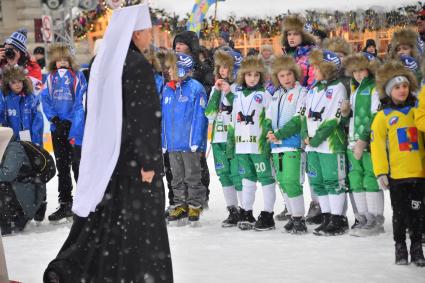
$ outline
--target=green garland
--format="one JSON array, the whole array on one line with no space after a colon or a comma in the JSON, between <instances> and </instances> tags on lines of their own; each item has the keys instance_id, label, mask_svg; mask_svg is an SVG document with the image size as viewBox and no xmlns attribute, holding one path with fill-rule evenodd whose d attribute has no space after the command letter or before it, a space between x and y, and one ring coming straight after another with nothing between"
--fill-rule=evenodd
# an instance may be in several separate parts
<instances>
[{"instance_id":1,"label":"green garland","mask_svg":"<svg viewBox=\"0 0 425 283\"><path fill-rule=\"evenodd\" d=\"M327 31L337 28L341 28L345 31L356 32L373 31L398 26L405 26L415 24L417 11L421 9L423 4L419 1L418 4L401 7L391 11L380 13L370 9L345 12L336 11L332 13L326 12L319 12L312 10L306 10L306 18L308 23L311 28ZM288 13L273 17L268 17L260 19L247 17L237 19L231 16L224 20L216 21L211 17L204 20L200 35L201 39L209 39L214 37L221 31L225 31L230 33L234 38L243 34L261 33L265 37L272 37L280 34L283 17L291 13L288 10ZM163 9L151 9L153 24L160 27L162 31L164 31L174 35L186 29L186 24L191 14L187 14L182 18L175 14L171 14ZM89 32L93 30L95 22L101 17L105 15L108 8L103 0L95 10L81 12L73 22L75 38L78 40L84 39ZM128 0L124 2L123 6L127 6L139 4L141 0Z\"/></svg>"}]
</instances>

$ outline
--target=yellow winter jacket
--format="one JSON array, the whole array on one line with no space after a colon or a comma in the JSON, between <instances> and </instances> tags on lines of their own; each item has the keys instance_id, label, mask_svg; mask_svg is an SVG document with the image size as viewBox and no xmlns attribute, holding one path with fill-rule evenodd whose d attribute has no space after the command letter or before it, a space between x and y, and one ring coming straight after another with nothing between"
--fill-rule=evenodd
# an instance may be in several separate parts
<instances>
[{"instance_id":1,"label":"yellow winter jacket","mask_svg":"<svg viewBox=\"0 0 425 283\"><path fill-rule=\"evenodd\" d=\"M423 87L420 92L418 96L418 104L416 109L415 110L415 122L416 126L420 131L425 132L425 87Z\"/></svg>"},{"instance_id":2,"label":"yellow winter jacket","mask_svg":"<svg viewBox=\"0 0 425 283\"><path fill-rule=\"evenodd\" d=\"M423 142L423 133L418 130L415 125L414 114L415 107L408 106L399 109L387 108L378 112L372 124L371 141L371 152L374 171L376 176L387 174L393 179L416 178L425 177L425 167L424 160L425 154Z\"/></svg>"}]
</instances>

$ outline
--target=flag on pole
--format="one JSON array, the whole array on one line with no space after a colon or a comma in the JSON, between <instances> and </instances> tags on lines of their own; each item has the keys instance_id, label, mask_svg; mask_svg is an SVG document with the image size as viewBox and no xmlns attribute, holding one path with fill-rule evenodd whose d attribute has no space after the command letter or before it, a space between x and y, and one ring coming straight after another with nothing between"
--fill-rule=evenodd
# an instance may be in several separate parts
<instances>
[{"instance_id":1,"label":"flag on pole","mask_svg":"<svg viewBox=\"0 0 425 283\"><path fill-rule=\"evenodd\" d=\"M224 0L195 0L195 2L191 15L187 24L187 30L193 31L197 33L199 36L199 33L201 29L202 23L209 8L214 4L219 1L226 1Z\"/></svg>"}]
</instances>

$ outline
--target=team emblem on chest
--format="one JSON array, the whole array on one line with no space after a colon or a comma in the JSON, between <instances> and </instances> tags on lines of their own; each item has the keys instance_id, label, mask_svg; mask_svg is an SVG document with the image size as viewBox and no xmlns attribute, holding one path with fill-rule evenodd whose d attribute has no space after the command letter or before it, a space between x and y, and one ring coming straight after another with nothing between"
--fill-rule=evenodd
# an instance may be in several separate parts
<instances>
[{"instance_id":1,"label":"team emblem on chest","mask_svg":"<svg viewBox=\"0 0 425 283\"><path fill-rule=\"evenodd\" d=\"M254 121L253 119L255 115L255 110L253 110L250 115L245 115L241 112L243 111L239 111L236 118L237 118L237 122L241 123L244 122L245 122L246 125L250 124L254 125Z\"/></svg>"}]
</instances>

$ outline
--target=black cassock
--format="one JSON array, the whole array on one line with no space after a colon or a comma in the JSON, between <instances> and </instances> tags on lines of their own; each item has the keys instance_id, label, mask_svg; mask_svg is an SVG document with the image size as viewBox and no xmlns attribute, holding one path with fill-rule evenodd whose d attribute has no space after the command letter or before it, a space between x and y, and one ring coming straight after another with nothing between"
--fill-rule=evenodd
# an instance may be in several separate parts
<instances>
[{"instance_id":1,"label":"black cassock","mask_svg":"<svg viewBox=\"0 0 425 283\"><path fill-rule=\"evenodd\" d=\"M45 283L49 271L53 270L59 275L61 283L94 282L173 282L171 258L164 214L163 164L161 148L161 116L159 99L156 90L152 67L132 43L131 43L125 62L122 79L123 87L123 117L121 149L117 165L106 190L103 200L87 218L75 217L68 237L56 258L50 263L44 274ZM146 171L155 170L155 176L151 184L141 181L140 172L141 167Z\"/></svg>"}]
</instances>

